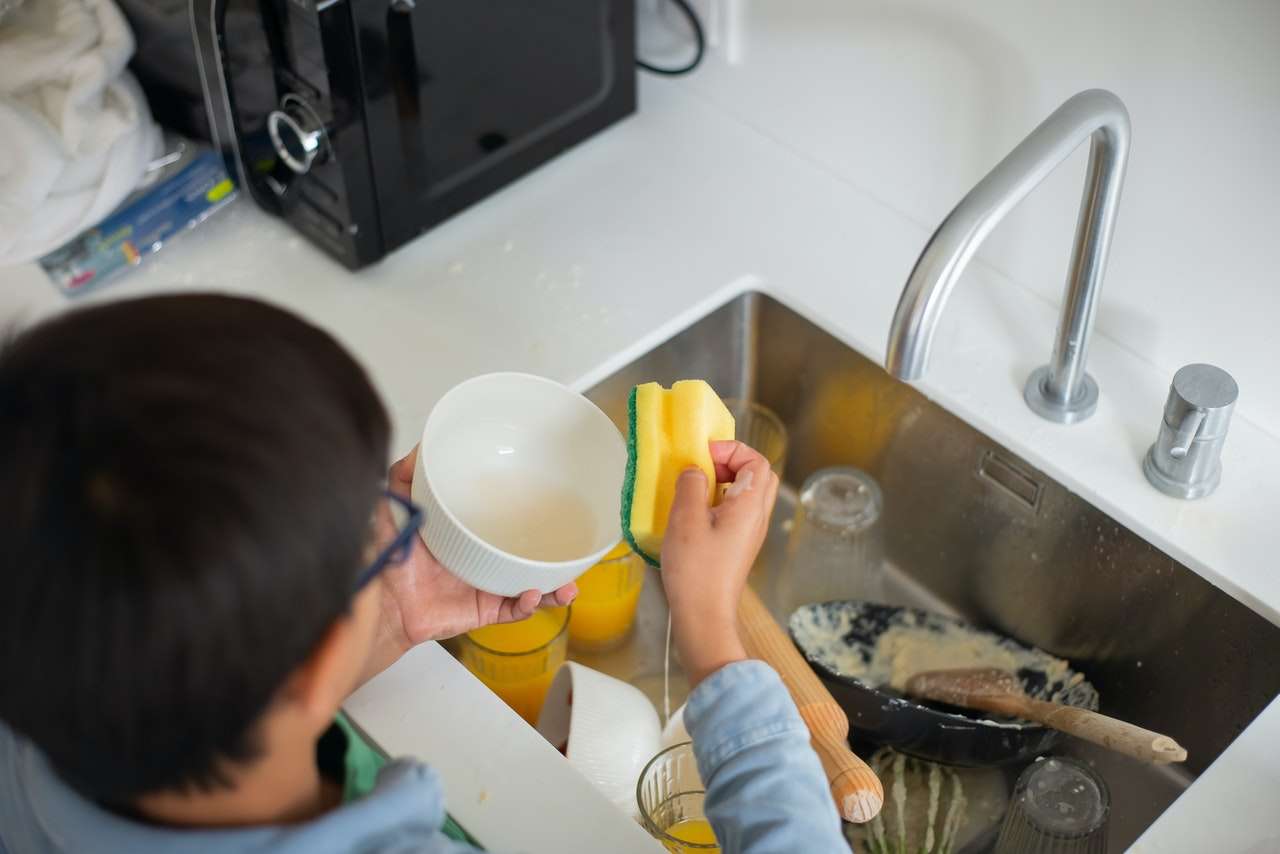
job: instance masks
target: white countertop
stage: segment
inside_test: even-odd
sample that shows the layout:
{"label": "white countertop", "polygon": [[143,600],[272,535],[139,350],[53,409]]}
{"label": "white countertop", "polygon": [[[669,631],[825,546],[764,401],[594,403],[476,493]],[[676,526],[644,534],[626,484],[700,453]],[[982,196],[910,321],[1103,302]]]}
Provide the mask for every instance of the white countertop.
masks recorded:
{"label": "white countertop", "polygon": [[[1126,40],[1095,24],[1110,6],[1074,3],[1071,12],[1024,11],[1016,1],[969,12],[939,1],[906,6],[810,1],[737,6],[731,37],[689,80],[642,79],[640,113],[357,275],[349,274],[243,200],[90,301],[169,290],[215,289],[253,294],[293,308],[336,333],[367,365],[392,409],[397,451],[411,447],[434,399],[465,376],[514,368],[584,385],[747,286],[767,290],[877,361],[902,284],[934,223],[961,194],[1064,97],[1091,84],[1111,88],[1127,101],[1136,127],[1132,166],[1089,365],[1103,392],[1097,415],[1080,426],[1060,427],[1041,420],[1021,403],[1021,382],[1049,353],[1078,197],[1082,160],[1070,161],[1000,229],[960,283],[947,309],[922,390],[1251,607],[1280,623],[1280,528],[1273,519],[1280,497],[1280,339],[1270,332],[1279,313],[1280,160],[1266,153],[1280,136],[1280,5],[1236,4],[1225,21],[1196,6],[1118,22]],[[1272,851],[1280,845],[1267,811],[1279,790],[1280,706],[1274,702],[1134,847],[1143,851]],[[1154,434],[1170,377],[1180,363],[1211,360],[1237,375],[1243,391],[1225,451],[1223,487],[1212,497],[1193,504],[1166,498],[1147,486],[1138,463]],[[357,717],[388,748],[402,747],[439,765],[464,824],[488,820],[467,771],[486,748],[370,702],[416,680],[466,681],[456,664],[433,647],[375,681],[356,699]],[[0,319],[22,323],[67,306],[34,266],[5,270]],[[531,734],[471,696],[471,705],[516,740]],[[524,838],[507,826],[485,840],[493,847]]]}

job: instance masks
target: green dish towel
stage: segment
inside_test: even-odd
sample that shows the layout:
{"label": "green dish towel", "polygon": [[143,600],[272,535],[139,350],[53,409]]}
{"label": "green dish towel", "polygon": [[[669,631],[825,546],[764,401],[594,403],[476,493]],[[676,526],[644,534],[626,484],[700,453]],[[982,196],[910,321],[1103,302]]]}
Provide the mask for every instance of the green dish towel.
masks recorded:
{"label": "green dish towel", "polygon": [[[387,757],[365,740],[357,728],[353,725],[341,710],[336,716],[335,723],[345,737],[343,799],[344,803],[363,797],[374,789],[378,774],[387,762]],[[449,838],[480,848],[479,843],[464,830],[447,812],[441,831]]]}

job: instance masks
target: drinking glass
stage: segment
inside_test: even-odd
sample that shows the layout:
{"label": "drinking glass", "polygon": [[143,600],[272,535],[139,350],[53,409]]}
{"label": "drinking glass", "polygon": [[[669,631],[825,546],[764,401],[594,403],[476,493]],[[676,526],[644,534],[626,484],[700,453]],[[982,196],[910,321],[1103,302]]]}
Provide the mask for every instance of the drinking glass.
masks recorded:
{"label": "drinking glass", "polygon": [[841,599],[884,601],[884,563],[881,527],[878,523],[883,507],[882,493],[876,481],[867,473],[852,467],[829,467],[817,471],[806,480],[800,491],[789,537],[786,571],[779,578],[780,596],[787,613],[803,604]]}
{"label": "drinking glass", "polygon": [[752,401],[730,398],[724,400],[726,407],[734,418],[736,438],[759,452],[769,463],[774,472],[781,478],[784,471],[788,441],[786,428],[777,414],[762,404]]}
{"label": "drinking glass", "polygon": [[721,851],[704,812],[705,787],[699,775],[691,742],[681,742],[658,753],[644,768],[637,784],[637,799],[642,826],[672,854],[704,854]]}
{"label": "drinking glass", "polygon": [[1052,757],[1034,762],[1022,773],[1015,786],[1013,797],[995,848],[996,854],[1105,854],[1107,846],[1106,833],[1110,807],[1109,790],[1104,780],[1085,764],[1066,757]]}
{"label": "drinking glass", "polygon": [[624,541],[577,579],[578,594],[573,604],[569,624],[569,644],[576,650],[596,652],[612,649],[626,639],[634,624],[638,602],[645,577],[645,563]]}
{"label": "drinking glass", "polygon": [[554,675],[566,657],[571,606],[538,610],[533,616],[521,621],[487,626],[467,632],[459,641],[459,656],[463,664],[530,724],[535,724]]}

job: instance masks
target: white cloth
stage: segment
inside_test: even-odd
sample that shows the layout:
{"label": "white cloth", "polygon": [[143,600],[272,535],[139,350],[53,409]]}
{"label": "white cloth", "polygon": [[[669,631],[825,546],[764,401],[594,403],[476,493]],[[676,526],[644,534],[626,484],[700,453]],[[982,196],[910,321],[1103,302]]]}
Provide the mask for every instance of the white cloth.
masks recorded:
{"label": "white cloth", "polygon": [[140,87],[125,68],[135,44],[122,14],[111,0],[40,0],[23,4],[0,25],[0,267],[40,257],[104,218],[139,184],[149,162],[161,151],[161,133],[153,121]]}

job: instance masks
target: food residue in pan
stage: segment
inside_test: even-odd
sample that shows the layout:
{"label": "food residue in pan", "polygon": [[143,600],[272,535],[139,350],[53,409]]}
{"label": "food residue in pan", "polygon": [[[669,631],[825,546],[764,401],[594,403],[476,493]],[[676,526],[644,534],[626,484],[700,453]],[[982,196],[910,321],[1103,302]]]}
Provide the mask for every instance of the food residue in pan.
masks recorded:
{"label": "food residue in pan", "polygon": [[1068,662],[1035,648],[1024,647],[996,635],[950,620],[910,610],[898,611],[888,625],[867,629],[868,613],[855,607],[838,607],[839,603],[801,607],[790,617],[791,635],[808,654],[834,673],[853,678],[872,688],[888,687],[901,694],[909,677],[922,671],[958,668],[993,667],[1021,674],[1034,673],[1040,677],[1035,681],[1053,689],[1043,699],[1061,700],[1084,677],[1071,672]]}

